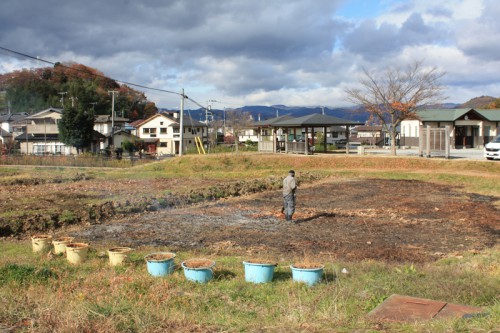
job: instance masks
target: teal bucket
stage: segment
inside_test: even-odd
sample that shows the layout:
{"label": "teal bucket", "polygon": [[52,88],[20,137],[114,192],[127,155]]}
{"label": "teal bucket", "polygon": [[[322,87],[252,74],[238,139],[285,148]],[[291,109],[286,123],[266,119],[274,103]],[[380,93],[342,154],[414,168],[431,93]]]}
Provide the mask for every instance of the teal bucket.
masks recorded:
{"label": "teal bucket", "polygon": [[147,269],[150,275],[157,277],[170,275],[174,270],[174,263],[175,253],[167,252],[160,252],[156,253],[152,253],[144,257],[147,263]]}
{"label": "teal bucket", "polygon": [[322,278],[323,273],[324,265],[321,265],[316,268],[297,268],[292,265],[290,267],[292,271],[292,277],[293,281],[300,282],[307,284],[308,286],[312,286],[320,282]]}
{"label": "teal bucket", "polygon": [[184,274],[187,280],[199,283],[206,283],[211,280],[212,280],[213,276],[213,272],[212,268],[215,264],[215,262],[211,260],[201,259],[190,259],[192,260],[187,260],[181,263],[184,271]]}
{"label": "teal bucket", "polygon": [[247,282],[258,283],[264,283],[271,282],[273,278],[274,273],[274,269],[276,266],[276,264],[252,262],[248,262],[244,261],[243,263],[245,268],[245,279]]}

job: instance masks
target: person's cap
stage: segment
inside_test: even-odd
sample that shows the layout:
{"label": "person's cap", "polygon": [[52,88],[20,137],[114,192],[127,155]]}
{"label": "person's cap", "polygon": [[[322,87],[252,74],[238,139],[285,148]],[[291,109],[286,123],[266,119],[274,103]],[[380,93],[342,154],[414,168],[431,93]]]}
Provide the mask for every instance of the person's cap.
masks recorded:
{"label": "person's cap", "polygon": [[290,170],[289,173],[290,174],[295,174],[295,171],[294,170]]}

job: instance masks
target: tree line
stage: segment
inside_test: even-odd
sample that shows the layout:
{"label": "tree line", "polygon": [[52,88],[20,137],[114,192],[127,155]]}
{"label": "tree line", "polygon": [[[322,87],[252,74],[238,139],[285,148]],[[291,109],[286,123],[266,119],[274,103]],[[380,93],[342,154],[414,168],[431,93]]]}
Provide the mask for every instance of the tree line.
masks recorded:
{"label": "tree line", "polygon": [[118,91],[115,100],[115,110],[118,115],[134,120],[147,118],[157,112],[157,108],[153,102],[148,101],[144,93],[135,90],[126,85],[121,84],[107,77],[96,69],[80,64],[72,63],[62,64],[58,63],[52,67],[35,68],[18,70],[10,73],[0,74],[0,89],[3,93],[2,99],[3,109],[7,108],[9,102],[12,112],[25,112],[32,114],[50,107],[64,108],[69,105],[73,106],[78,105],[82,108],[95,114],[111,114],[112,100],[109,91]]}

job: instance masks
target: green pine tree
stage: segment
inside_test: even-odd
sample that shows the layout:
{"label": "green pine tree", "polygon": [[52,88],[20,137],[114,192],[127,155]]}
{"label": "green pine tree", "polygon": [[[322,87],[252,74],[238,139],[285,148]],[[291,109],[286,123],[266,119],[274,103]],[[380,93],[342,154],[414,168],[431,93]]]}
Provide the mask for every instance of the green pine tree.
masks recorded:
{"label": "green pine tree", "polygon": [[63,108],[62,116],[58,124],[59,132],[59,140],[65,144],[76,148],[78,154],[88,148],[91,144],[94,124],[94,115],[92,111],[86,110],[80,105],[75,107],[71,106]]}

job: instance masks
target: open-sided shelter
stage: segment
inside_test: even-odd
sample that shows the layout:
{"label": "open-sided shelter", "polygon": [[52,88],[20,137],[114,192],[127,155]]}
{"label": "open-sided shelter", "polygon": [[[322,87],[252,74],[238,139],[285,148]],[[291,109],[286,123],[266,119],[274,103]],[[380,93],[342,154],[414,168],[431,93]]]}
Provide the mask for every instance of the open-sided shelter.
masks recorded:
{"label": "open-sided shelter", "polygon": [[[346,136],[349,137],[348,131],[351,126],[362,125],[362,123],[355,121],[322,114],[313,114],[305,116],[297,117],[278,118],[256,123],[256,126],[261,129],[272,128],[272,136],[261,136],[259,140],[259,151],[265,151],[309,154],[312,148],[315,144],[315,138],[314,134],[316,129],[321,128],[323,132],[323,144],[324,150],[326,153],[327,141],[327,137],[328,129],[334,126],[345,126],[347,131]],[[278,137],[278,132],[282,133],[281,140]],[[305,132],[304,138],[302,138],[302,132],[303,128]],[[296,133],[300,130],[300,136]],[[265,145],[264,142],[271,142]],[[309,133],[311,133],[311,137],[309,139]]]}

